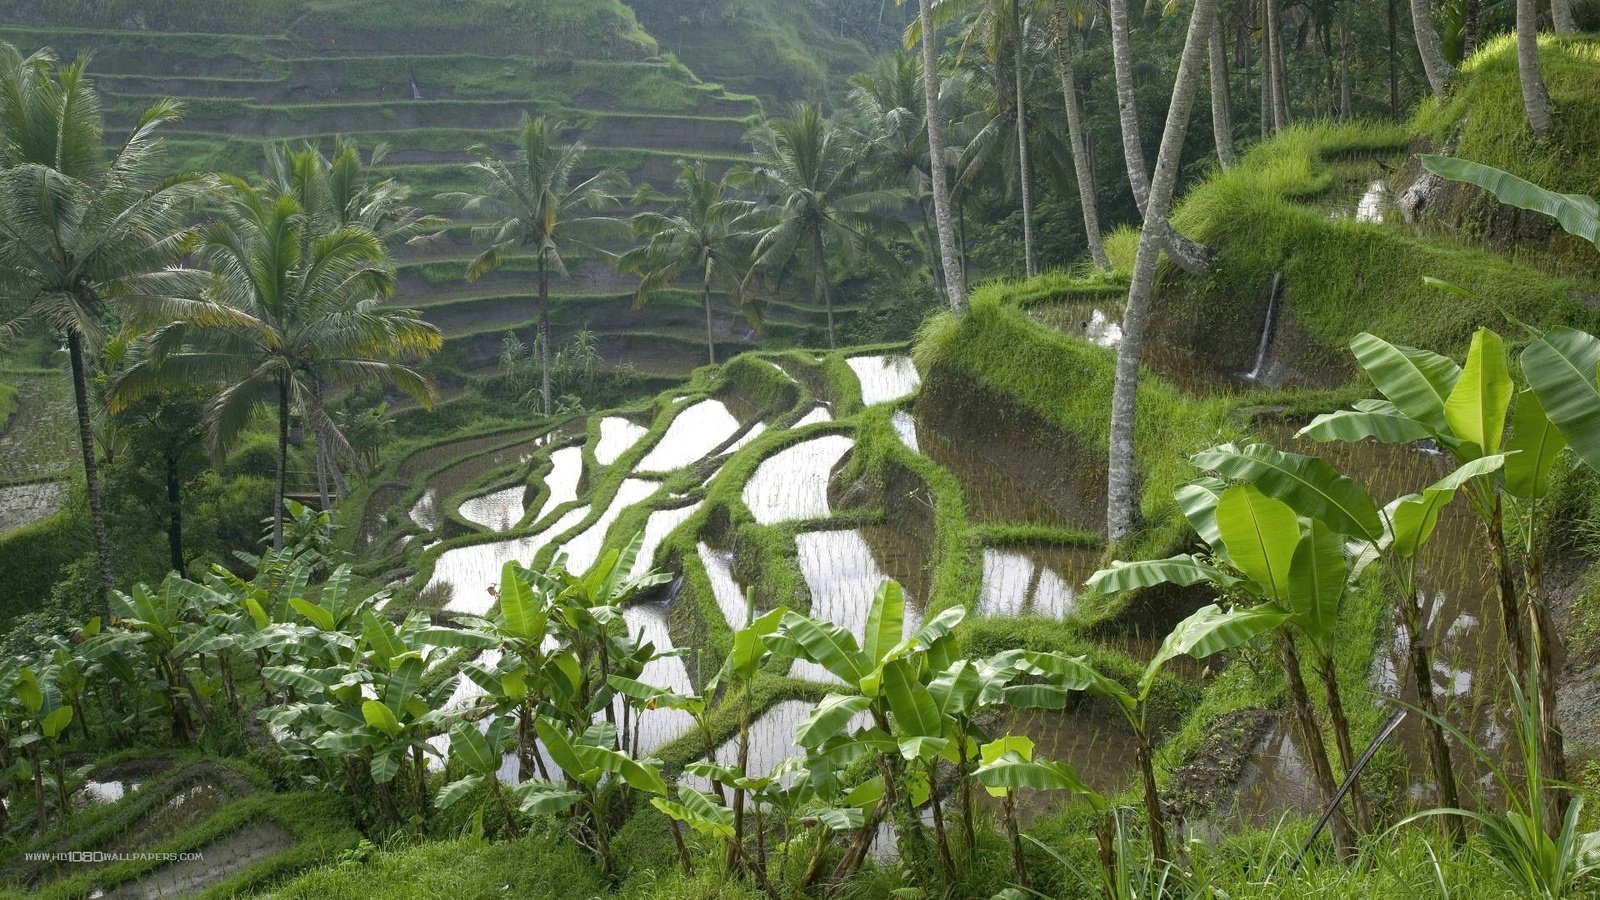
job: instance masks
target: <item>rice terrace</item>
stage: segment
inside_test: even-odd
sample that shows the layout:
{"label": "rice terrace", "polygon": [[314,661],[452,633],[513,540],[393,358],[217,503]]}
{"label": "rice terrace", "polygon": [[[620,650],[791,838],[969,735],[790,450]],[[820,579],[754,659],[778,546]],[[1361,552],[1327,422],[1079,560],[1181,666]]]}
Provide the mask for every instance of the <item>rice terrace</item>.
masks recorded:
{"label": "rice terrace", "polygon": [[1546,898],[1600,897],[1600,6],[1593,0],[1188,0],[1161,5],[1098,0],[0,0],[0,898],[997,898]]}

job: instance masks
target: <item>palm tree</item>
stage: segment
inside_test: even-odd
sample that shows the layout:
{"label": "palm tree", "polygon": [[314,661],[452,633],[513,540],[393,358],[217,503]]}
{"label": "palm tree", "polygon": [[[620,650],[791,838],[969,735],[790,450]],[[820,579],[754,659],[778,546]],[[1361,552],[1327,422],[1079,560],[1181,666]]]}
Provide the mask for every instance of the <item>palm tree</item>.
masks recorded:
{"label": "palm tree", "polygon": [[581,143],[560,144],[564,124],[524,116],[510,158],[503,158],[487,145],[475,145],[470,151],[480,158],[466,166],[469,173],[482,179],[483,193],[448,193],[440,196],[468,212],[488,214],[491,223],[472,229],[473,240],[489,245],[468,265],[468,282],[500,267],[511,252],[530,249],[536,254],[539,289],[539,321],[537,336],[543,371],[541,392],[543,415],[551,415],[549,270],[565,275],[566,270],[558,240],[584,246],[587,239],[620,231],[620,220],[588,214],[619,206],[616,194],[625,186],[621,175],[609,167],[573,185],[573,180],[587,148]]}
{"label": "palm tree", "polygon": [[1123,337],[1118,347],[1111,411],[1108,470],[1107,538],[1116,543],[1132,532],[1138,505],[1134,444],[1136,395],[1143,338],[1149,315],[1158,259],[1169,230],[1165,227],[1192,107],[1204,66],[1210,30],[1216,25],[1216,0],[1196,0],[1182,53],[1144,215],[1144,219],[1123,320]]}
{"label": "palm tree", "polygon": [[[951,195],[945,171],[945,133],[939,87],[938,46],[933,36],[937,34],[932,19],[932,0],[918,0],[919,12],[918,22],[922,46],[921,74],[924,96],[923,100],[924,118],[928,139],[930,188],[946,294],[953,311],[959,314],[966,311],[967,300],[963,260],[958,254],[951,215]],[[914,39],[908,35],[907,45]]]}
{"label": "palm tree", "polygon": [[1128,0],[1108,0],[1109,21],[1121,134],[1128,179],[1146,230],[1152,229],[1173,262],[1191,274],[1203,274],[1212,267],[1212,252],[1175,231],[1165,219],[1165,215],[1153,217],[1148,214],[1148,200],[1151,188],[1151,180],[1145,167],[1133,79]]}
{"label": "palm tree", "polygon": [[322,406],[326,390],[379,380],[429,404],[435,392],[431,381],[409,363],[441,347],[440,333],[411,310],[388,309],[383,303],[394,283],[381,240],[369,229],[356,223],[319,230],[294,197],[228,177],[229,194],[216,222],[201,227],[196,254],[215,274],[213,298],[249,317],[249,327],[203,328],[175,324],[152,334],[141,358],[118,378],[112,393],[120,406],[171,383],[214,383],[222,386],[205,413],[215,451],[231,446],[263,403],[275,409],[278,433],[273,545],[281,549],[291,412],[297,407],[318,434],[337,433]]}
{"label": "palm tree", "polygon": [[[735,174],[716,180],[708,175],[705,162],[683,163],[674,184],[677,197],[669,201],[669,212],[642,211],[632,218],[634,233],[647,242],[619,256],[618,270],[638,275],[642,280],[636,294],[636,307],[643,305],[653,293],[676,282],[685,272],[696,271],[700,276],[709,363],[716,364],[711,305],[713,284],[721,285],[736,306],[744,306],[742,276],[748,270],[749,250],[756,238],[751,226],[758,211],[755,203],[733,196]],[[667,200],[645,186],[636,196],[636,203]]]}
{"label": "palm tree", "polygon": [[885,215],[898,206],[899,196],[891,190],[869,187],[862,176],[859,156],[816,104],[798,104],[788,118],[773,119],[756,138],[755,182],[766,190],[775,202],[777,222],[762,233],[753,252],[755,269],[781,270],[799,259],[810,269],[814,299],[821,299],[826,309],[830,348],[837,345],[827,265],[830,251],[850,259],[863,252],[878,253],[891,260],[874,235],[894,230],[895,224]]}
{"label": "palm tree", "polygon": [[1442,99],[1447,95],[1449,82],[1453,74],[1452,68],[1444,56],[1443,45],[1434,21],[1431,0],[1409,0],[1410,11],[1416,42],[1426,78],[1434,95]]}
{"label": "palm tree", "polygon": [[1530,130],[1536,140],[1542,140],[1548,131],[1551,120],[1551,100],[1543,80],[1538,51],[1538,8],[1534,0],[1517,0],[1515,29],[1520,87]]}
{"label": "palm tree", "polygon": [[1085,30],[1098,6],[1089,0],[1055,0],[1052,18],[1052,36],[1068,129],[1069,144],[1084,222],[1087,246],[1094,264],[1103,271],[1111,268],[1105,250],[1098,218],[1094,178],[1082,124],[1082,113],[1079,107],[1073,61],[1073,44],[1076,33]]}
{"label": "palm tree", "polygon": [[103,513],[87,377],[92,362],[87,359],[118,326],[136,327],[185,320],[217,325],[237,318],[223,307],[199,299],[205,274],[173,265],[192,240],[184,215],[213,185],[204,175],[157,176],[161,151],[155,132],[181,114],[178,103],[163,100],[144,111],[123,143],[107,151],[98,97],[84,74],[87,59],[60,66],[47,50],[23,58],[11,45],[0,43],[0,307],[0,342],[35,322],[66,337],[88,501],[103,600],[110,598],[115,574]]}

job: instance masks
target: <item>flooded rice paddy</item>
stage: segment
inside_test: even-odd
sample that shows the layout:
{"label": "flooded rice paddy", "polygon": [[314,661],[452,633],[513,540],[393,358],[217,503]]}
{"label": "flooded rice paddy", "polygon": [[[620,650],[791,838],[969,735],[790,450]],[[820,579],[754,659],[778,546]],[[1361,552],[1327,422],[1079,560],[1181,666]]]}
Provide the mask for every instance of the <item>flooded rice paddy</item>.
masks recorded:
{"label": "flooded rice paddy", "polygon": [[854,445],[853,439],[840,435],[827,435],[784,448],[762,461],[743,489],[742,499],[757,522],[764,525],[829,516],[828,488],[831,471]]}
{"label": "flooded rice paddy", "polygon": [[638,470],[642,472],[669,472],[685,467],[704,458],[738,432],[740,423],[721,401],[707,399],[694,404],[678,413],[659,442],[640,462]]}
{"label": "flooded rice paddy", "polygon": [[522,484],[464,500],[458,508],[462,518],[496,532],[509,530],[521,520],[525,512],[524,497],[526,489]]}
{"label": "flooded rice paddy", "polygon": [[901,399],[913,393],[920,384],[920,377],[910,357],[901,355],[889,356],[861,356],[848,358],[847,362],[860,382],[862,402],[869,406]]}

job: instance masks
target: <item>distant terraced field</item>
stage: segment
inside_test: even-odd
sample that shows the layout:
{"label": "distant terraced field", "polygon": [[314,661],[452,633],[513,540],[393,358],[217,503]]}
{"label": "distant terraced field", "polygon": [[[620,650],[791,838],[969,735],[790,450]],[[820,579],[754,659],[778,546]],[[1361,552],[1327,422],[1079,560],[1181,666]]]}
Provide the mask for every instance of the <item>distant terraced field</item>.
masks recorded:
{"label": "distant terraced field", "polygon": [[[48,46],[67,58],[93,52],[91,71],[103,95],[109,135],[116,140],[155,99],[175,96],[187,104],[184,119],[166,132],[172,168],[248,174],[258,171],[268,143],[316,141],[328,147],[336,134],[354,137],[365,150],[381,142],[390,147],[381,169],[413,187],[413,202],[434,213],[452,214],[438,194],[474,188],[462,168],[472,144],[506,147],[522,115],[543,115],[569,123],[569,137],[586,143],[591,171],[611,165],[633,182],[669,189],[679,160],[706,160],[717,173],[748,154],[747,131],[761,117],[761,101],[702,82],[675,60],[655,56],[647,34],[590,26],[531,41],[527,56],[503,50],[508,38],[477,40],[454,19],[434,33],[427,32],[426,12],[388,32],[379,16],[360,27],[321,10],[294,17],[276,34],[193,33],[142,29],[0,26],[0,38],[26,51]],[[469,375],[494,366],[505,330],[520,330],[525,341],[535,321],[537,285],[530,259],[509,259],[507,269],[468,285],[463,274],[475,252],[468,222],[459,221],[431,240],[398,250],[400,301],[421,311],[446,334],[445,364]],[[630,363],[647,378],[678,378],[705,362],[704,321],[693,290],[658,295],[643,310],[632,309],[633,281],[612,272],[604,259],[573,260],[568,276],[552,278],[555,338],[560,343],[582,328],[594,332],[606,366]],[[769,304],[765,331],[753,329],[740,312],[720,303],[713,321],[720,353],[824,341],[824,313],[803,300]],[[22,19],[54,21],[44,12]]]}

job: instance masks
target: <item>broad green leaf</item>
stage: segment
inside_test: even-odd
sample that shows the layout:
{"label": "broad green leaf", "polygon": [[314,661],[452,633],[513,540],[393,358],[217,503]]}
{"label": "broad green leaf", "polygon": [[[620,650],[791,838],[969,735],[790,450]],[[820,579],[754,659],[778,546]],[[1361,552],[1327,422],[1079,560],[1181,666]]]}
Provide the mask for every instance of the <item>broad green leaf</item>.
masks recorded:
{"label": "broad green leaf", "polygon": [[1307,632],[1319,640],[1332,636],[1337,625],[1337,616],[1349,576],[1343,536],[1320,521],[1313,519],[1308,532],[1297,547],[1291,564],[1288,609]]}
{"label": "broad green leaf", "polygon": [[1308,425],[1298,431],[1295,437],[1304,437],[1323,442],[1338,441],[1355,443],[1370,437],[1384,443],[1404,444],[1430,437],[1431,433],[1427,427],[1396,409],[1390,404],[1388,409],[1380,411],[1344,410],[1319,415]]}
{"label": "broad green leaf", "polygon": [[414,697],[422,679],[425,669],[422,660],[415,656],[410,656],[400,663],[388,678],[384,690],[384,703],[397,715],[401,715],[407,702]]}
{"label": "broad green leaf", "polygon": [[1473,456],[1491,455],[1499,451],[1513,387],[1506,360],[1506,352],[1501,338],[1488,328],[1480,328],[1475,332],[1462,373],[1446,402],[1445,417],[1454,436],[1477,449]]}
{"label": "broad green leaf", "polygon": [[928,685],[928,691],[940,715],[947,717],[972,714],[982,687],[982,680],[977,666],[967,659],[960,659],[933,678]]}
{"label": "broad green leaf", "polygon": [[783,616],[780,629],[767,638],[770,645],[786,655],[810,659],[849,685],[859,685],[875,668],[862,651],[851,633],[831,622],[824,622],[790,611]]}
{"label": "broad green leaf", "polygon": [[488,775],[492,775],[497,772],[501,763],[501,759],[492,747],[489,740],[473,722],[458,722],[451,729],[450,753],[465,765],[468,771]]}
{"label": "broad green leaf", "polygon": [[538,716],[535,721],[536,732],[553,762],[564,772],[576,778],[580,778],[591,770],[578,756],[575,748],[566,731],[555,721],[545,716]]}
{"label": "broad green leaf", "polygon": [[1537,396],[1547,417],[1558,429],[1580,459],[1592,468],[1600,469],[1600,391],[1596,385],[1597,368],[1600,364],[1600,338],[1568,328],[1553,328],[1524,349],[1521,358],[1524,375]]}
{"label": "broad green leaf", "polygon": [[335,620],[332,613],[316,604],[300,598],[291,598],[288,602],[291,607],[298,612],[313,625],[323,631],[335,631]]}
{"label": "broad green leaf", "polygon": [[[984,766],[992,765],[1004,759],[1008,759],[1026,763],[1032,761],[1034,746],[1032,740],[1024,736],[1008,734],[996,740],[984,744],[980,749],[980,769]],[[1009,791],[1006,787],[998,785],[986,785],[986,790],[991,796],[1002,797]]]}
{"label": "broad green leaf", "polygon": [[374,781],[379,784],[386,784],[392,781],[398,772],[400,761],[405,752],[405,748],[401,745],[396,744],[384,748],[373,754],[369,767]]}
{"label": "broad green leaf", "polygon": [[368,610],[364,619],[362,636],[372,653],[374,660],[381,669],[388,670],[393,659],[407,649],[394,639],[392,626],[375,612]]}
{"label": "broad green leaf", "polygon": [[1217,520],[1231,563],[1259,586],[1269,599],[1282,601],[1287,595],[1289,567],[1300,538],[1300,522],[1293,509],[1286,504],[1267,496],[1252,484],[1240,484],[1226,491],[1218,505]]}
{"label": "broad green leaf", "polygon": [[247,596],[244,600],[244,606],[257,630],[266,629],[270,624],[270,618],[258,600],[252,596]]}
{"label": "broad green leaf", "polygon": [[521,812],[531,816],[557,814],[566,811],[581,800],[583,795],[554,782],[544,781],[528,781],[516,786],[512,791],[518,800],[518,806]]}
{"label": "broad green leaf", "polygon": [[1423,350],[1389,343],[1373,335],[1363,332],[1351,340],[1350,347],[1360,365],[1375,385],[1401,412],[1436,432],[1443,432],[1449,427],[1444,415],[1444,406],[1460,375],[1460,368],[1448,358]]}
{"label": "broad green leaf", "polygon": [[1546,416],[1536,393],[1526,389],[1518,394],[1512,421],[1512,435],[1506,445],[1505,480],[1507,492],[1522,499],[1537,499],[1547,495],[1550,485],[1550,476],[1561,451],[1567,447],[1565,438]]}
{"label": "broad green leaf", "polygon": [[488,635],[474,631],[455,628],[438,626],[423,629],[417,636],[422,643],[448,648],[458,648],[481,649],[494,646],[498,641]]}
{"label": "broad green leaf", "polygon": [[897,581],[886,579],[880,583],[869,608],[865,623],[862,650],[869,662],[876,664],[884,661],[890,650],[903,640],[905,602],[903,590]]}
{"label": "broad green leaf", "polygon": [[1502,454],[1480,458],[1465,464],[1418,494],[1409,495],[1394,502],[1391,509],[1392,543],[1394,551],[1402,557],[1409,558],[1416,555],[1432,534],[1442,511],[1454,498],[1458,490],[1473,479],[1486,476],[1498,470],[1507,460]]}
{"label": "broad green leaf", "polygon": [[944,723],[933,700],[926,687],[918,682],[910,664],[904,660],[897,660],[884,666],[884,689],[893,717],[894,727],[898,737],[917,737],[938,738],[944,734]]}
{"label": "broad green leaf", "polygon": [[1191,555],[1181,555],[1165,559],[1128,562],[1115,560],[1109,568],[1096,571],[1086,582],[1093,594],[1105,595],[1141,589],[1161,584],[1188,586],[1204,582],[1223,581],[1223,572]]}
{"label": "broad green leaf", "polygon": [[454,781],[444,786],[439,792],[435,801],[438,808],[446,809],[458,802],[484,783],[485,776],[474,774]]}
{"label": "broad green leaf", "polygon": [[1240,449],[1229,443],[1194,455],[1190,461],[1199,468],[1216,472],[1227,478],[1252,484],[1268,496],[1283,501],[1301,515],[1321,520],[1340,533],[1373,540],[1382,533],[1382,522],[1375,503],[1360,484],[1340,473],[1325,461],[1316,457],[1282,451],[1266,444],[1256,444]]}
{"label": "broad green leaf", "polygon": [[1175,499],[1190,525],[1203,542],[1220,554],[1225,553],[1220,533],[1216,526],[1216,506],[1227,487],[1226,483],[1214,477],[1205,476],[1179,487],[1175,492]]}
{"label": "broad green leaf", "polygon": [[40,723],[41,731],[46,738],[53,739],[59,736],[71,723],[74,711],[71,705],[63,705],[55,709],[43,717]]}
{"label": "broad green leaf", "polygon": [[[729,822],[725,824],[719,821],[706,818],[698,815],[684,804],[654,796],[650,801],[652,806],[669,817],[686,824],[697,832],[721,840],[731,839],[735,833],[731,822],[732,812],[729,811]],[[680,787],[680,792],[693,789]]]}
{"label": "broad green leaf", "polygon": [[1600,249],[1600,203],[1588,196],[1553,192],[1506,172],[1480,163],[1452,157],[1426,154],[1420,156],[1421,164],[1429,171],[1451,180],[1475,185],[1491,192],[1501,203],[1536,212],[1555,218],[1568,233],[1594,244]]}
{"label": "broad green leaf", "polygon": [[266,667],[261,670],[263,678],[276,685],[291,687],[302,693],[309,694],[313,698],[319,697],[327,690],[327,685],[312,676],[301,666],[287,666],[283,667]]}
{"label": "broad green leaf", "polygon": [[508,561],[503,565],[499,596],[500,610],[505,622],[506,631],[513,636],[529,643],[536,644],[542,640],[545,632],[547,615],[535,600],[532,589],[518,574],[516,563]]}
{"label": "broad green leaf", "polygon": [[[1069,691],[1084,691],[1116,702],[1126,710],[1132,710],[1134,698],[1120,683],[1102,674],[1089,663],[1087,656],[1067,656],[1058,652],[1026,651],[1024,655],[1028,668],[1035,673],[1046,675],[1056,684]],[[1014,691],[1019,691],[1021,686],[1013,685],[1005,691],[1009,702],[1016,705],[1011,699]]]}
{"label": "broad green leaf", "polygon": [[1001,796],[1010,791],[1024,788],[1036,790],[1060,790],[1076,793],[1089,791],[1070,766],[1059,762],[1043,760],[1025,760],[1014,754],[1008,754],[976,768],[973,775],[992,795]]}
{"label": "broad green leaf", "polygon": [[401,731],[401,725],[394,712],[387,706],[380,702],[373,700],[365,700],[362,705],[363,718],[368,725],[384,733],[392,738],[398,736]]}
{"label": "broad green leaf", "polygon": [[1141,700],[1148,697],[1161,668],[1170,660],[1180,655],[1187,655],[1199,659],[1240,646],[1259,635],[1277,628],[1289,619],[1287,613],[1269,604],[1245,609],[1236,609],[1225,612],[1215,603],[1199,610],[1174,627],[1147,666],[1140,682],[1139,695]]}
{"label": "broad green leaf", "polygon": [[802,748],[813,749],[830,739],[843,734],[847,723],[870,706],[871,702],[868,698],[858,695],[829,694],[816,706],[804,722],[797,726],[794,737],[796,744]]}
{"label": "broad green leaf", "polygon": [[746,679],[755,677],[768,653],[765,639],[776,631],[788,609],[780,606],[753,620],[745,627],[735,632],[729,654],[718,674],[718,679],[727,677]]}

